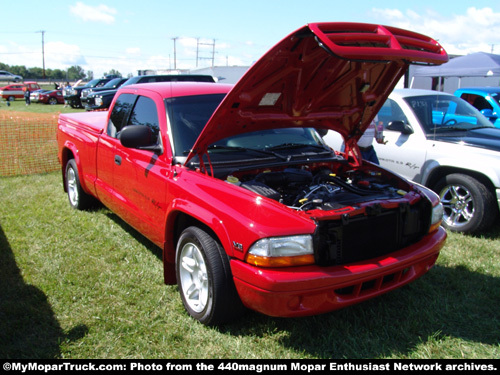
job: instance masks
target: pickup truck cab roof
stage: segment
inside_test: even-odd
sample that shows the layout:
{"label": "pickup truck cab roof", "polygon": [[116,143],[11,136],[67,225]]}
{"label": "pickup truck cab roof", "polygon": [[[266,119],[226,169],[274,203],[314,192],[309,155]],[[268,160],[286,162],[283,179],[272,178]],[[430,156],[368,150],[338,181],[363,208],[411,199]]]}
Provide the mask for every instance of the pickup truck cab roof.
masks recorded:
{"label": "pickup truck cab roof", "polygon": [[463,99],[476,108],[493,123],[495,127],[500,128],[500,87],[467,87],[465,88],[461,88],[455,91],[454,95]]}

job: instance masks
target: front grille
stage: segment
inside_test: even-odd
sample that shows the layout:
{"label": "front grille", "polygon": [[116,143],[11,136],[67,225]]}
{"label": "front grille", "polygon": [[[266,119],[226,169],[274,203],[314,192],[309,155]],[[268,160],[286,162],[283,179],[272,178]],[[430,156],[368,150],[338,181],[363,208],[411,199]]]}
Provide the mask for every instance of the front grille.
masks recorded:
{"label": "front grille", "polygon": [[430,223],[431,204],[427,199],[423,198],[411,206],[405,202],[395,209],[384,209],[379,205],[375,205],[366,210],[365,214],[352,217],[344,216],[342,220],[318,221],[318,228],[315,234],[315,255],[316,263],[323,266],[346,264],[373,258],[391,253],[418,241],[427,233]]}

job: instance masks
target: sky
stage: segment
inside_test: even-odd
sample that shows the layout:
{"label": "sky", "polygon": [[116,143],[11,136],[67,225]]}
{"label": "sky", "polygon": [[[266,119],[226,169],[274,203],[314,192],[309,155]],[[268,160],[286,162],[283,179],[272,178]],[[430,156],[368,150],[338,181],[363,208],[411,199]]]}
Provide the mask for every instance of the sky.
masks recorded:
{"label": "sky", "polygon": [[99,77],[113,69],[125,76],[138,74],[138,70],[194,69],[214,66],[249,66],[274,45],[290,33],[311,22],[352,22],[375,23],[403,28],[427,35],[439,41],[449,54],[462,55],[478,51],[500,54],[500,0],[494,0],[405,0],[357,0],[353,1],[343,0],[186,0],[182,1],[160,0],[121,0],[117,1],[91,0],[80,1],[76,0],[24,0],[20,2],[0,0],[0,62],[10,65],[23,65],[28,68],[45,66],[46,69],[66,69],[76,64]]}

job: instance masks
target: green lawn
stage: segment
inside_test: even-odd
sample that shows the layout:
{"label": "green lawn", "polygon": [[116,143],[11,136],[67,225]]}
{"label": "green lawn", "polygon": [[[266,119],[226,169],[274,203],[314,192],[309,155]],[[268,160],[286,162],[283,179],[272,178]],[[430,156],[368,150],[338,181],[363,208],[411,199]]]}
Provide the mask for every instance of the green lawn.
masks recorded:
{"label": "green lawn", "polygon": [[82,212],[70,209],[58,172],[45,174],[0,178],[0,358],[63,358],[67,359],[90,358],[325,358],[334,359],[349,358],[417,359],[426,358],[500,358],[500,230],[496,229],[480,238],[451,233],[436,266],[417,282],[368,302],[324,315],[298,319],[270,318],[250,311],[239,321],[225,327],[209,328],[194,321],[185,313],[176,286],[163,285],[161,251],[105,208]]}

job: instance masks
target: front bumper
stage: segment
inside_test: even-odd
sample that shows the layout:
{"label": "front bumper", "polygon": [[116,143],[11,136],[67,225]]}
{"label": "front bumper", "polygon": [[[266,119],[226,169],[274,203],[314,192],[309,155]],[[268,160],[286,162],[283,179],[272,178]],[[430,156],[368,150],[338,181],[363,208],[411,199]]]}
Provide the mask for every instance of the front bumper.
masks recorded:
{"label": "front bumper", "polygon": [[427,272],[435,263],[447,236],[445,230],[441,227],[435,232],[426,236],[419,242],[388,255],[356,263],[326,267],[310,266],[280,269],[276,268],[270,269],[259,268],[235,259],[231,260],[231,267],[236,287],[242,302],[249,308],[270,316],[291,317],[314,315],[328,312],[367,300],[400,287],[415,280]]}
{"label": "front bumper", "polygon": [[74,106],[81,106],[80,96],[76,95],[72,95],[68,96],[64,96],[64,99],[69,105]]}

